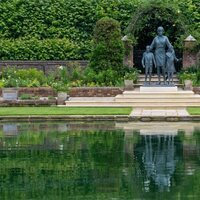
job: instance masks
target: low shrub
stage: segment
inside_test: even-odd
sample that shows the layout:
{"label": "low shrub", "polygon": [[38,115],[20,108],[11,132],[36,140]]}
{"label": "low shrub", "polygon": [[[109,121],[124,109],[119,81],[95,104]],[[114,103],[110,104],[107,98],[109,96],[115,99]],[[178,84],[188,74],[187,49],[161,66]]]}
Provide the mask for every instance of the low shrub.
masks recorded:
{"label": "low shrub", "polygon": [[92,69],[89,66],[85,71],[84,75],[83,82],[86,86],[117,86],[122,85],[122,77],[119,76],[118,72],[109,68],[108,69],[97,72]]}
{"label": "low shrub", "polygon": [[31,100],[32,99],[32,95],[24,93],[20,95],[19,98],[21,100]]}
{"label": "low shrub", "polygon": [[3,87],[35,87],[44,86],[46,83],[46,78],[43,72],[34,68],[28,69],[17,69],[14,67],[8,67],[4,69],[3,69],[1,74],[2,84],[3,82]]}
{"label": "low shrub", "polygon": [[183,69],[178,75],[178,77],[181,83],[184,83],[185,80],[189,80],[193,81],[193,85],[196,86],[200,86],[200,63],[197,64],[192,66],[186,69]]}
{"label": "low shrub", "polygon": [[133,83],[137,83],[138,78],[139,74],[139,70],[138,70],[135,68],[130,68],[125,71],[124,80],[133,80]]}

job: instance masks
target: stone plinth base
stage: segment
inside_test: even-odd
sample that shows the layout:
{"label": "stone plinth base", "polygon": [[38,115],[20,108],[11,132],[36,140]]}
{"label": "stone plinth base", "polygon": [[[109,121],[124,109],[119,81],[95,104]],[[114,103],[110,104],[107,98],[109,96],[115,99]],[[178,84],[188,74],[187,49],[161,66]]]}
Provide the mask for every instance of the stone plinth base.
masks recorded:
{"label": "stone plinth base", "polygon": [[147,86],[141,86],[140,88],[140,92],[177,92],[178,90],[177,86],[159,86],[155,87]]}

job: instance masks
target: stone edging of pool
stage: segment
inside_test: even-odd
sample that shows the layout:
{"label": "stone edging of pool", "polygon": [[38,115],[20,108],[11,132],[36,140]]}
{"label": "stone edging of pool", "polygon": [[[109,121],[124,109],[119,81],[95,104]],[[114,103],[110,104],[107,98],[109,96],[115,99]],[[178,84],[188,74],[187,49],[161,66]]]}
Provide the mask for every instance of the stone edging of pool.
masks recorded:
{"label": "stone edging of pool", "polygon": [[140,122],[195,122],[200,121],[200,115],[180,116],[174,116],[176,117],[170,116],[139,116],[119,115],[65,115],[50,115],[36,115],[38,116],[33,115],[31,116],[0,116],[0,122],[31,122],[52,121],[114,121],[127,122],[131,121]]}

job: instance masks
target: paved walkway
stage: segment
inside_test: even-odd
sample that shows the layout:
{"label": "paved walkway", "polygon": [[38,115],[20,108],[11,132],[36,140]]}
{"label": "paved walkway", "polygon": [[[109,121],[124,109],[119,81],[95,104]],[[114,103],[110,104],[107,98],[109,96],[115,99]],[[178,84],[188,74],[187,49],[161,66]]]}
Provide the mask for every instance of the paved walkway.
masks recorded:
{"label": "paved walkway", "polygon": [[143,108],[135,108],[130,115],[131,116],[146,116],[144,117],[149,116],[149,117],[160,116],[175,116],[173,117],[180,116],[189,116],[189,114],[185,108],[181,108],[167,109],[163,109],[163,108],[161,109],[157,108],[159,109]]}

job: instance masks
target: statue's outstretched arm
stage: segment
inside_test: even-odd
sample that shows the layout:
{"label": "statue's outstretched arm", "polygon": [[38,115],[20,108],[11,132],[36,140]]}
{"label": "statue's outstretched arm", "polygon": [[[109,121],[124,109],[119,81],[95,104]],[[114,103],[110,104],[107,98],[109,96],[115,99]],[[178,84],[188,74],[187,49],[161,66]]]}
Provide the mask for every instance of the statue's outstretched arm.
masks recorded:
{"label": "statue's outstretched arm", "polygon": [[152,51],[155,47],[155,38],[154,38],[150,46],[150,51]]}
{"label": "statue's outstretched arm", "polygon": [[179,60],[176,56],[174,52],[174,57],[176,62],[180,61]]}
{"label": "statue's outstretched arm", "polygon": [[168,49],[172,47],[172,45],[169,40],[167,36],[166,38],[166,44],[168,48]]}

